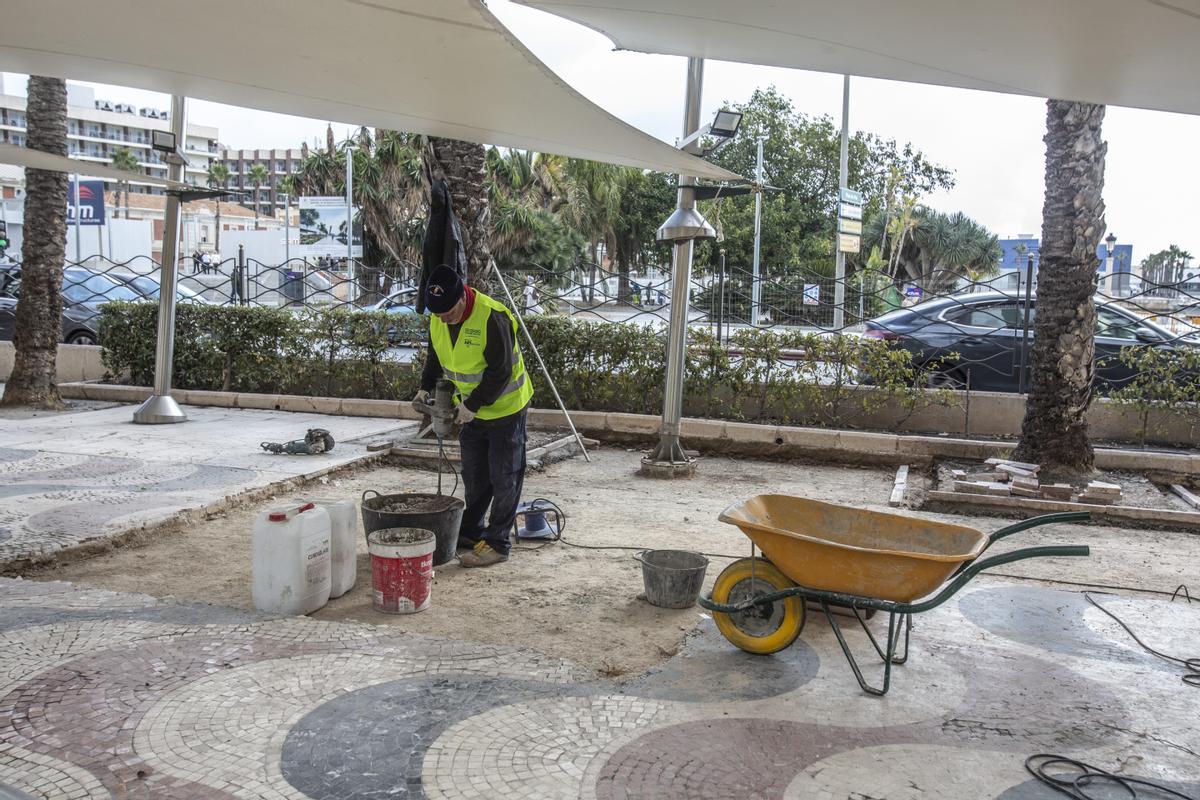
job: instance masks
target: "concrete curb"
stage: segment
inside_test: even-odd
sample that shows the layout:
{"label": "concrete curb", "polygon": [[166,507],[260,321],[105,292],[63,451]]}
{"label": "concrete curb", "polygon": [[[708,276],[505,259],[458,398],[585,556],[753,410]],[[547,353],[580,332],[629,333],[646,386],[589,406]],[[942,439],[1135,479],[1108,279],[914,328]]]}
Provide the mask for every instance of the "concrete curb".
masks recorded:
{"label": "concrete curb", "polygon": [[[896,466],[904,464],[927,465],[935,458],[957,458],[980,461],[993,457],[1007,457],[1016,445],[1015,441],[979,441],[940,436],[928,436],[769,425],[709,419],[684,418],[680,431],[689,445],[710,452],[770,458],[811,458],[861,464]],[[172,395],[180,404],[403,419],[420,418],[408,402],[186,390],[172,390]],[[597,439],[638,443],[655,440],[660,430],[659,416],[611,412],[571,411],[571,419],[580,432]],[[1185,475],[1200,475],[1200,454],[1152,452],[1103,448],[1095,449],[1096,468],[1135,471],[1155,471]],[[138,403],[150,396],[151,388],[95,383],[63,383],[58,387],[66,398]],[[556,409],[530,409],[529,423],[538,428],[566,428],[566,417]]]}
{"label": "concrete curb", "polygon": [[1109,506],[1095,504],[983,495],[965,495],[960,493],[941,491],[930,491],[922,509],[946,510],[959,514],[965,509],[986,510],[993,513],[1008,513],[1028,517],[1050,512],[1071,511],[1088,511],[1096,521],[1122,523],[1134,522],[1159,527],[1167,527],[1193,531],[1200,530],[1200,512],[1113,505]]}

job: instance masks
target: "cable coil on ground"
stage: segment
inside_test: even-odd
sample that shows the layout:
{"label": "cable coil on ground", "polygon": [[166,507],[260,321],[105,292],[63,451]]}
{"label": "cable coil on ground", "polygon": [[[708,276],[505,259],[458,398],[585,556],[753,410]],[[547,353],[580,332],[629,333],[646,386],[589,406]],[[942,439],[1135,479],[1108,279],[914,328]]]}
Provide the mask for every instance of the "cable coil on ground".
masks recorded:
{"label": "cable coil on ground", "polygon": [[[1069,797],[1079,800],[1110,800],[1117,796],[1130,798],[1134,800],[1165,800],[1172,798],[1179,800],[1200,800],[1200,798],[1177,791],[1159,783],[1143,779],[1115,774],[1081,761],[1053,754],[1040,753],[1028,757],[1025,762],[1025,769],[1042,783]],[[1106,793],[1100,795],[1089,793],[1088,788],[1096,788]],[[1124,791],[1119,795],[1114,795],[1110,790],[1118,787]],[[1052,767],[1068,768],[1060,771],[1051,771]],[[1148,791],[1139,793],[1138,786]]]}

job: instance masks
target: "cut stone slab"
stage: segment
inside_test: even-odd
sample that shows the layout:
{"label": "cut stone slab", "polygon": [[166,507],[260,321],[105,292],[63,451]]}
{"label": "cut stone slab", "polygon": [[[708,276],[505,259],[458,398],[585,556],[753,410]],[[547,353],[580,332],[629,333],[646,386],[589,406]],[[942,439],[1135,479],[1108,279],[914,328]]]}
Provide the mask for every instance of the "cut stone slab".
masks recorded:
{"label": "cut stone slab", "polygon": [[1054,500],[1069,500],[1075,495],[1075,488],[1066,484],[1044,484],[1039,487],[1043,497]]}
{"label": "cut stone slab", "polygon": [[1180,484],[1171,484],[1171,490],[1186,503],[1194,508],[1200,509],[1200,498],[1188,489]]}
{"label": "cut stone slab", "polygon": [[1020,487],[1027,490],[1039,491],[1041,485],[1036,477],[1015,477],[1011,480],[1011,484],[1015,487]]}
{"label": "cut stone slab", "polygon": [[1084,492],[1078,495],[1078,502],[1085,503],[1095,503],[1109,505],[1113,504],[1120,500],[1122,496],[1105,493],[1094,493],[1090,492]]}
{"label": "cut stone slab", "polygon": [[1122,492],[1122,487],[1118,484],[1114,484],[1098,481],[1093,481],[1088,483],[1086,491],[1090,493],[1099,494],[1109,494],[1120,495]]}
{"label": "cut stone slab", "polygon": [[1014,477],[1030,477],[1035,475],[1036,471],[1017,466],[1013,464],[1003,463],[996,467],[1001,472]]}
{"label": "cut stone slab", "polygon": [[1007,465],[1033,473],[1037,473],[1040,469],[1040,465],[1025,462],[1021,462],[1000,458],[990,458],[985,461],[986,464],[996,466]]}
{"label": "cut stone slab", "polygon": [[987,495],[1006,496],[1010,494],[1010,487],[1006,484],[994,482],[954,481],[954,488],[955,492]]}
{"label": "cut stone slab", "polygon": [[902,505],[907,484],[909,469],[909,465],[902,465],[898,468],[893,487],[889,500],[889,505],[893,507],[898,507]]}
{"label": "cut stone slab", "polygon": [[1011,486],[1011,494],[1015,496],[1030,498],[1041,498],[1041,491],[1036,487],[1031,488],[1014,483]]}
{"label": "cut stone slab", "polygon": [[1007,482],[1010,477],[1006,472],[998,471],[991,471],[976,473],[969,476],[969,480],[988,482]]}

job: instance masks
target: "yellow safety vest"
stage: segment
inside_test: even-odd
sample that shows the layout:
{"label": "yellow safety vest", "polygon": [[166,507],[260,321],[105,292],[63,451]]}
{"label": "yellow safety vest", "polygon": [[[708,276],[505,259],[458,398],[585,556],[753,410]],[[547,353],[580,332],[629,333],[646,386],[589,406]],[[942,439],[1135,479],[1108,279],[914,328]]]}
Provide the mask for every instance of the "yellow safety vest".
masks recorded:
{"label": "yellow safety vest", "polygon": [[512,326],[511,379],[494,402],[479,409],[476,416],[482,420],[498,419],[519,412],[530,402],[534,391],[525,369],[522,355],[517,340],[517,324],[509,308],[476,290],[471,314],[462,322],[457,341],[452,343],[448,325],[435,315],[430,317],[430,340],[445,375],[456,387],[461,400],[467,398],[482,380],[486,364],[484,355],[487,342],[487,322],[493,310],[503,311]]}

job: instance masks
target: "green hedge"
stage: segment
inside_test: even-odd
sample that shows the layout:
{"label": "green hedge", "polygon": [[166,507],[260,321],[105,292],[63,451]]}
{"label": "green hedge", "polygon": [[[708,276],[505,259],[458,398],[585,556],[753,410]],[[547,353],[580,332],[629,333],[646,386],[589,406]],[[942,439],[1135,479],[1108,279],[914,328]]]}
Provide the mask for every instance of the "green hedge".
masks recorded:
{"label": "green hedge", "polygon": [[[397,318],[384,312],[353,312],[341,310],[298,311],[263,307],[181,304],[177,307],[172,384],[178,388],[323,396],[404,399],[415,393],[418,379],[409,365],[400,363],[388,351],[397,336]],[[153,382],[157,312],[157,304],[112,302],[102,305],[100,328],[103,363],[111,375],[127,375],[133,385],[149,385]],[[425,334],[412,331],[406,337],[420,339]]]}
{"label": "green hedge", "polygon": [[[174,383],[178,388],[405,400],[416,392],[423,353],[418,352],[415,365],[398,363],[389,352],[388,315],[377,312],[320,311],[303,314],[272,308],[183,305],[178,306]],[[852,424],[855,417],[886,405],[909,412],[930,399],[919,389],[923,376],[912,367],[907,352],[881,341],[854,337],[739,329],[724,347],[705,329],[691,331],[685,375],[685,408],[692,414],[719,418],[811,424]],[[664,330],[640,325],[587,321],[554,315],[530,315],[526,321],[568,409],[661,414],[666,347]],[[153,377],[156,305],[146,303],[107,303],[102,309],[101,330],[104,364],[112,375],[128,375],[132,384],[149,385]],[[556,406],[549,384],[538,374],[535,358],[526,351],[526,359],[535,387],[534,406],[545,408]],[[855,386],[860,374],[870,374],[872,387]]]}

